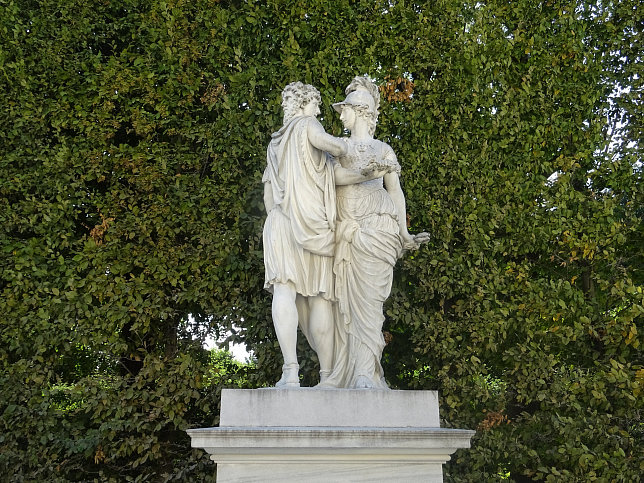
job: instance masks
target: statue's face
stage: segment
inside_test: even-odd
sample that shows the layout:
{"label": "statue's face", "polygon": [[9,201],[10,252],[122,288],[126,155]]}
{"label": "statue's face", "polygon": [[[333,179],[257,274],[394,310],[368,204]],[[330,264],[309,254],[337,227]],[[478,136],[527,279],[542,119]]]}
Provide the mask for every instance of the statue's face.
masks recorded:
{"label": "statue's face", "polygon": [[287,94],[282,94],[282,104],[281,102],[282,109],[286,111],[293,100],[292,96]]}
{"label": "statue's face", "polygon": [[343,105],[341,113],[340,118],[343,124],[346,129],[350,130],[354,127],[356,119],[356,114],[352,106],[348,105]]}
{"label": "statue's face", "polygon": [[318,102],[314,100],[312,100],[304,106],[302,110],[304,115],[307,116],[311,116],[315,117],[319,115],[321,113],[319,107]]}

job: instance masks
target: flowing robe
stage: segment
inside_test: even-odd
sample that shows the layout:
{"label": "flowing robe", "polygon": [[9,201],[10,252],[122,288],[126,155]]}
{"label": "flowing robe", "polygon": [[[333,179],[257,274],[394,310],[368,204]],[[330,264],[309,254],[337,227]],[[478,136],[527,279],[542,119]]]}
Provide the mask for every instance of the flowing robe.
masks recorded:
{"label": "flowing robe", "polygon": [[273,135],[267,150],[267,164],[262,181],[270,184],[274,205],[267,217],[263,232],[265,275],[265,288],[271,292],[274,283],[293,283],[297,293],[307,297],[320,295],[329,300],[333,299],[333,258],[335,246],[335,185],[333,168],[324,152],[313,146],[308,139],[308,128],[310,123],[320,123],[313,117],[299,116],[292,119]]}
{"label": "flowing robe", "polygon": [[[398,218],[393,200],[383,186],[383,178],[337,187],[337,199],[338,221],[334,270],[336,277],[336,318],[334,368],[324,385],[338,387],[358,387],[360,375],[366,378],[374,388],[387,388],[380,360],[385,345],[382,329],[384,320],[383,304],[390,294],[395,263],[402,253],[402,240],[399,233]],[[344,168],[360,170],[374,160],[380,160],[392,165],[397,172],[401,169],[392,150],[388,145],[377,140],[364,143],[349,143],[349,153],[338,160]]]}

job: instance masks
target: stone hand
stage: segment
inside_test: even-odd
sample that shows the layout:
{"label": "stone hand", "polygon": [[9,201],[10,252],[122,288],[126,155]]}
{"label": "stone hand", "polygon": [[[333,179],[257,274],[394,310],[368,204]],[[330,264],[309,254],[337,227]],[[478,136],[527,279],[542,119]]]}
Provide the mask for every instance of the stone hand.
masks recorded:
{"label": "stone hand", "polygon": [[369,163],[361,172],[362,175],[369,179],[375,179],[383,177],[388,173],[392,171],[393,167],[386,163],[379,161],[374,160]]}
{"label": "stone hand", "polygon": [[421,244],[426,243],[430,240],[430,235],[426,232],[422,232],[415,235],[407,234],[407,236],[403,236],[403,249],[408,250],[414,250],[419,248]]}

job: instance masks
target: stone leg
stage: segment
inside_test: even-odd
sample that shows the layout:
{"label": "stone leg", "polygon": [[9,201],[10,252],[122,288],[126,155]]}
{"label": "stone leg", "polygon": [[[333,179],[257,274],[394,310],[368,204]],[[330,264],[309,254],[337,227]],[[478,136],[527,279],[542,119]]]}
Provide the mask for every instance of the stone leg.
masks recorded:
{"label": "stone leg", "polygon": [[319,296],[309,298],[310,317],[309,322],[309,329],[311,337],[313,340],[313,347],[317,354],[320,365],[320,372],[322,376],[330,374],[332,369],[334,352],[333,315],[333,311],[331,302]]}
{"label": "stone leg", "polygon": [[290,386],[295,385],[299,386],[297,352],[297,337],[298,313],[295,301],[296,299],[296,292],[294,287],[290,284],[275,284],[273,288],[272,314],[274,326],[284,360],[284,364],[282,377],[278,383],[279,386]]}

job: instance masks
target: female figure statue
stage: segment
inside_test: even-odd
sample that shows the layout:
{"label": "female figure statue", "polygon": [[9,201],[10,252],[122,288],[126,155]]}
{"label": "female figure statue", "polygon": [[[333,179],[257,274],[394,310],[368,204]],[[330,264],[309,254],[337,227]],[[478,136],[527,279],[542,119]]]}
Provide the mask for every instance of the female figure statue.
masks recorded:
{"label": "female figure statue", "polygon": [[410,235],[407,230],[405,199],[399,183],[400,166],[391,147],[385,143],[373,138],[377,120],[379,103],[379,90],[367,77],[356,77],[346,89],[347,99],[333,105],[346,128],[352,132],[347,140],[347,152],[337,157],[338,168],[361,171],[367,178],[377,173],[377,178],[336,187],[336,205],[337,215],[335,257],[334,263],[336,306],[336,334],[334,368],[331,375],[322,385],[335,387],[387,389],[380,360],[385,343],[381,330],[384,321],[383,304],[390,294],[395,263],[405,249],[414,249],[429,239],[429,234]]}

